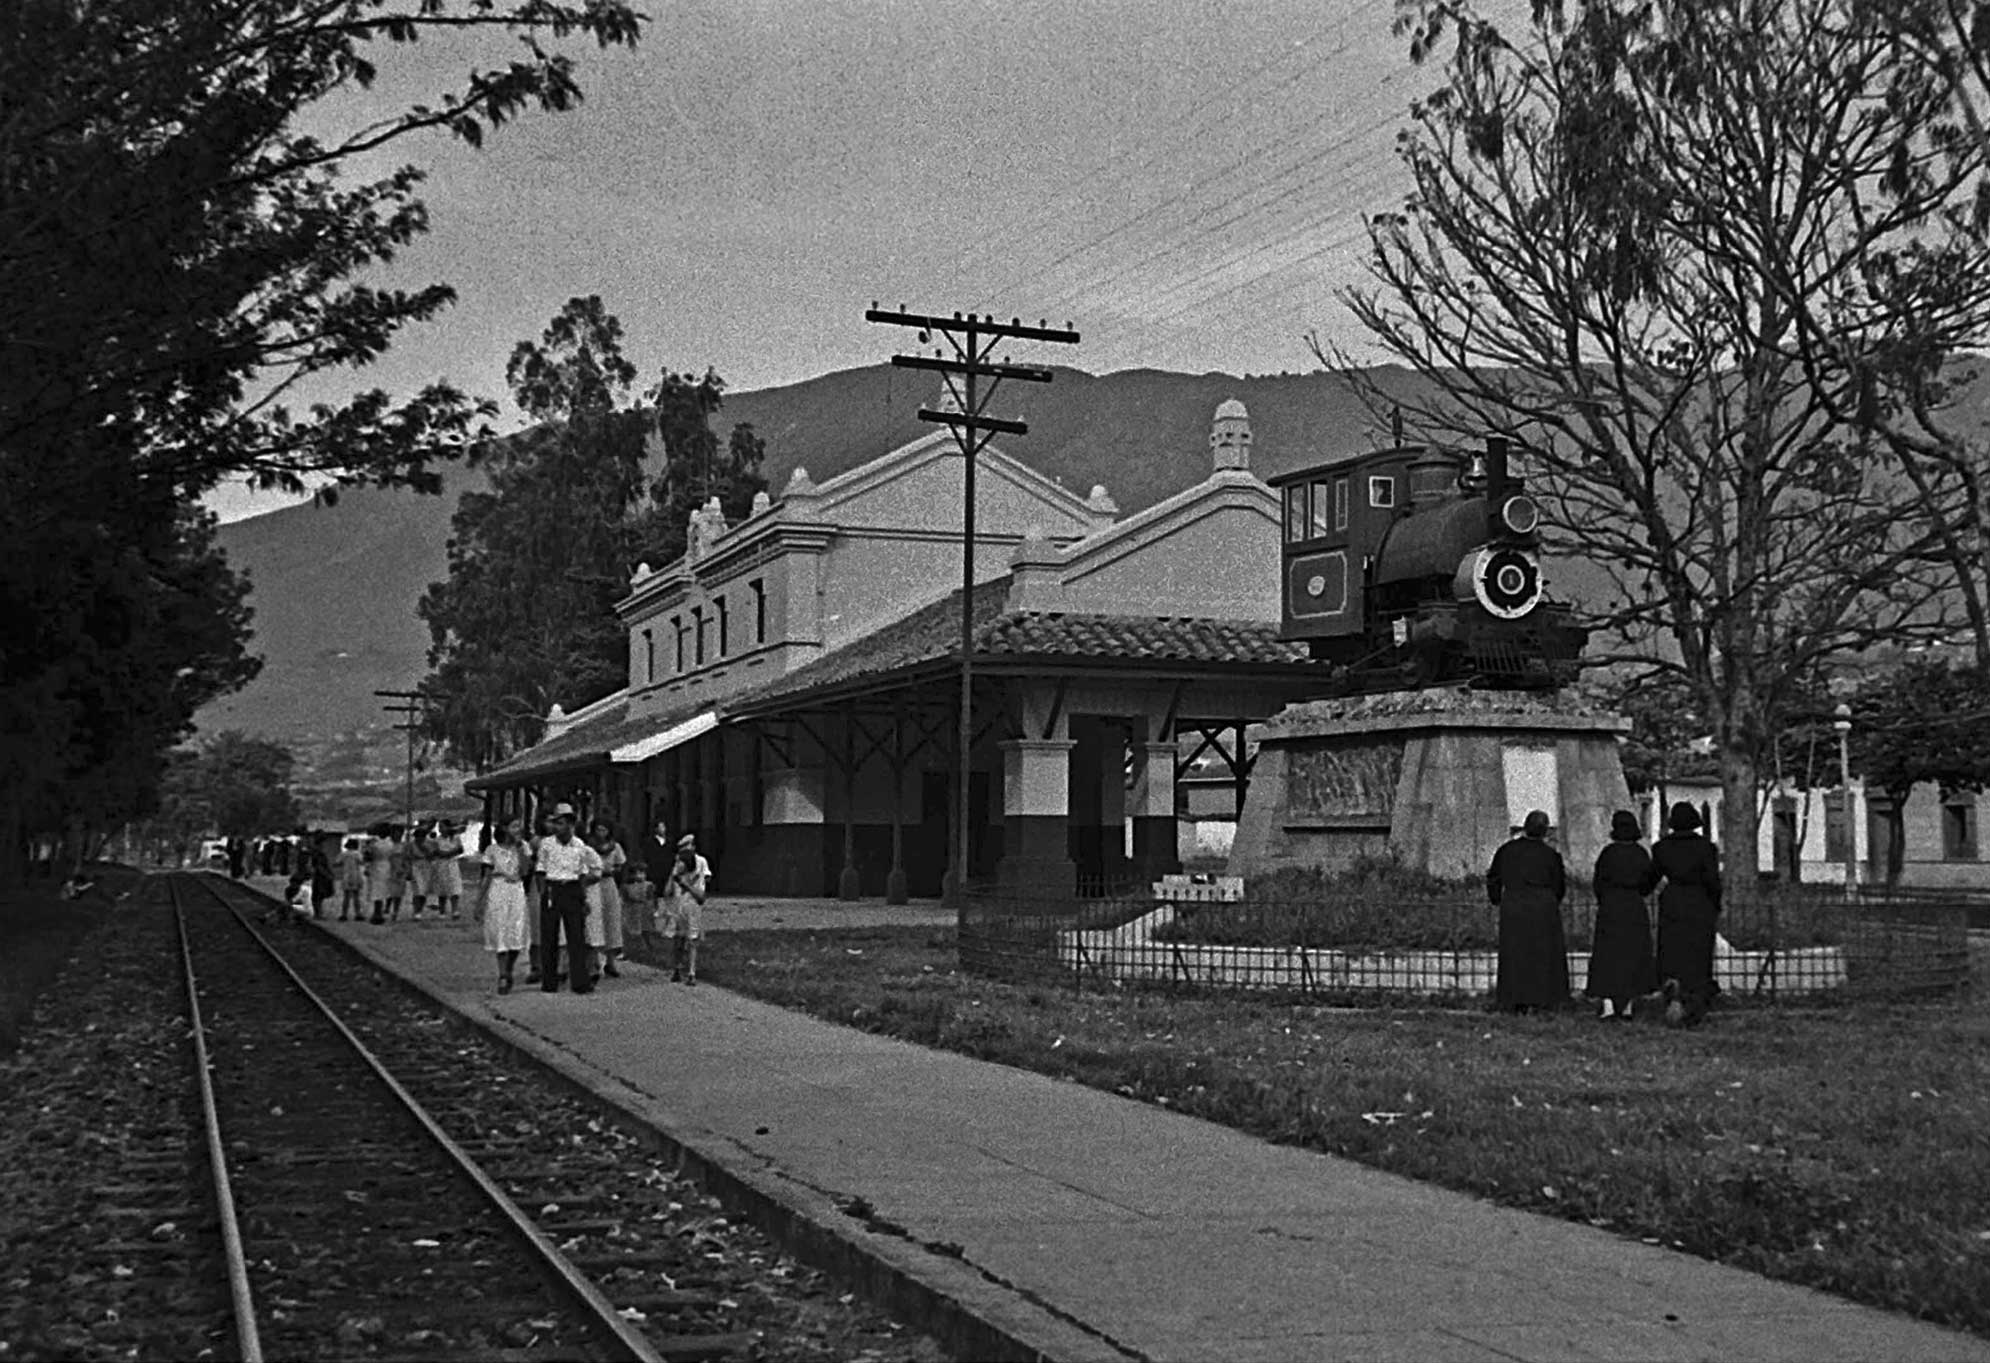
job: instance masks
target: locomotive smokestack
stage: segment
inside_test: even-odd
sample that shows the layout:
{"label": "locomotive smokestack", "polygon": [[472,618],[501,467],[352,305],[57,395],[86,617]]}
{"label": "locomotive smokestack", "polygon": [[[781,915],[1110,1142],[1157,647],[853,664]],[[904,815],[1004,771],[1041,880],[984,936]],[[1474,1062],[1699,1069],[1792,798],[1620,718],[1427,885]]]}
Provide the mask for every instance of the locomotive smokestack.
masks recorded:
{"label": "locomotive smokestack", "polygon": [[1509,442],[1503,436],[1487,436],[1486,441],[1485,466],[1487,480],[1486,491],[1489,505],[1497,507],[1511,488],[1508,461]]}

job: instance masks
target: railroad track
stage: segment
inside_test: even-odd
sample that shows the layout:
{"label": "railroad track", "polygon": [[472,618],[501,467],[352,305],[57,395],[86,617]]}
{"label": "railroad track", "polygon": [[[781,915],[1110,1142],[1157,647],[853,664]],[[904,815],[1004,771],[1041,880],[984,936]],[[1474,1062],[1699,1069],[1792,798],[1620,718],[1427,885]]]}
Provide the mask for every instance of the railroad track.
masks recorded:
{"label": "railroad track", "polygon": [[246,1360],[368,1357],[708,1359],[765,1355],[765,1333],[735,1329],[725,1317],[740,1304],[700,1285],[697,1233],[684,1234],[682,1194],[594,1120],[577,1132],[517,1117],[521,1102],[476,1075],[437,1027],[368,1012],[365,998],[324,999],[282,958],[309,955],[313,986],[339,996],[348,977],[372,972],[317,935],[263,923],[271,901],[226,881],[198,875],[167,878],[184,948],[194,1044],[200,1050],[214,1193],[235,1322],[234,1355]]}

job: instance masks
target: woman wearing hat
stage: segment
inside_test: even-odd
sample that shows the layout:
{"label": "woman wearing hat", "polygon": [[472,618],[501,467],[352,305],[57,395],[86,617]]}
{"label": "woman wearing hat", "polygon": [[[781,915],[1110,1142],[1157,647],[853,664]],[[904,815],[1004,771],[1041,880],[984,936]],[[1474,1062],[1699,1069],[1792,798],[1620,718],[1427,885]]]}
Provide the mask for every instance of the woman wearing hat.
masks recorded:
{"label": "woman wearing hat", "polygon": [[1721,878],[1717,848],[1701,833],[1702,817],[1692,805],[1681,801],[1672,806],[1667,819],[1668,832],[1653,846],[1652,857],[1654,876],[1663,884],[1658,903],[1658,973],[1667,997],[1667,1022],[1691,1025],[1701,1020],[1715,991],[1712,969],[1715,926],[1721,907]]}
{"label": "woman wearing hat", "polygon": [[1651,925],[1645,901],[1656,883],[1651,856],[1641,844],[1642,831],[1633,812],[1621,809],[1613,814],[1610,843],[1600,852],[1595,865],[1592,884],[1596,905],[1594,936],[1584,996],[1601,1000],[1601,1018],[1629,1018],[1633,999],[1655,992],[1658,986],[1652,950]]}
{"label": "woman wearing hat", "polygon": [[1527,813],[1521,835],[1498,848],[1486,877],[1489,901],[1499,909],[1499,948],[1495,995],[1496,1008],[1519,1012],[1567,1006],[1571,993],[1565,938],[1559,908],[1566,893],[1566,875],[1562,855],[1545,841],[1551,822],[1544,810]]}

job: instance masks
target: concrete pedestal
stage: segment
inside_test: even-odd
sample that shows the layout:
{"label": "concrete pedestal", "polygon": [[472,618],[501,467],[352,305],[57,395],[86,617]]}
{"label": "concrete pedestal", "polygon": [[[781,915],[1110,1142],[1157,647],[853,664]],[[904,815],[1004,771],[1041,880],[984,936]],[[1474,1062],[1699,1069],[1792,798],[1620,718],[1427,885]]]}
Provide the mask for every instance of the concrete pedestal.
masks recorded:
{"label": "concrete pedestal", "polygon": [[1393,855],[1407,865],[1447,877],[1481,877],[1497,847],[1514,835],[1527,810],[1544,809],[1555,823],[1551,841],[1565,854],[1572,881],[1585,881],[1608,834],[1612,810],[1631,807],[1617,744],[1629,721],[1554,694],[1434,689],[1290,705],[1258,732],[1259,749],[1228,869],[1247,878],[1285,867],[1315,867],[1336,872],[1363,855]]}

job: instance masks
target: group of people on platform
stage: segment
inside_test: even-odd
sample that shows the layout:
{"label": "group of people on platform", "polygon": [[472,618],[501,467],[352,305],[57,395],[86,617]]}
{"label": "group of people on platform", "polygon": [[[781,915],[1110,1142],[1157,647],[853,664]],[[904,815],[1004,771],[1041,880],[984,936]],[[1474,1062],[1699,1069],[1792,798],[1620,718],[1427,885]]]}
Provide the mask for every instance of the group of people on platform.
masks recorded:
{"label": "group of people on platform", "polygon": [[[1721,910],[1721,874],[1717,848],[1702,832],[1702,815],[1682,801],[1670,807],[1666,832],[1647,851],[1637,816],[1621,809],[1613,814],[1610,841],[1599,854],[1592,874],[1596,919],[1584,996],[1599,1002],[1601,1019],[1629,1019],[1636,1000],[1663,993],[1668,1023],[1690,1026],[1702,1021],[1718,989],[1713,974],[1716,923]],[[1568,886],[1562,855],[1546,841],[1551,819],[1544,811],[1527,814],[1519,836],[1497,849],[1486,876],[1488,898],[1499,910],[1499,948],[1494,1005],[1512,1011],[1548,1010],[1566,1005],[1572,993],[1560,906]],[[1656,952],[1646,899],[1658,889]]]}
{"label": "group of people on platform", "polygon": [[445,818],[415,824],[412,828],[385,822],[373,825],[365,839],[347,838],[337,860],[341,894],[340,921],[355,919],[380,924],[400,920],[404,900],[409,906],[411,919],[421,920],[432,902],[436,917],[460,918],[463,895],[464,824]]}
{"label": "group of people on platform", "polygon": [[487,950],[497,958],[499,994],[511,992],[518,956],[528,955],[527,982],[554,993],[565,978],[574,994],[589,994],[603,976],[614,978],[632,932],[649,948],[660,933],[672,941],[672,980],[695,985],[702,912],[712,871],[689,832],[672,843],[666,822],[659,820],[633,857],[622,847],[607,821],[593,820],[586,839],[577,837],[577,813],[570,804],[553,805],[538,836],[528,837],[517,815],[499,821],[480,860],[483,870],[475,905]]}

